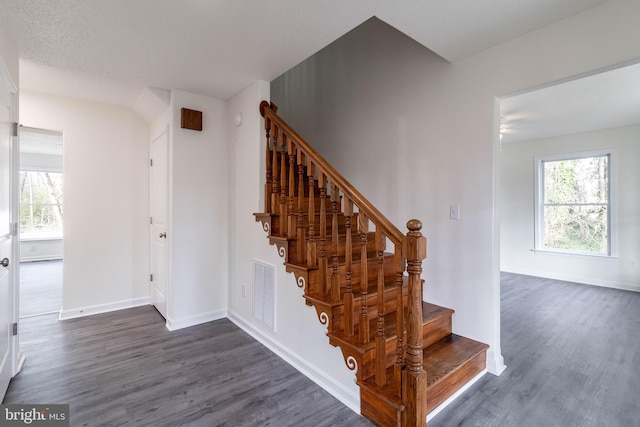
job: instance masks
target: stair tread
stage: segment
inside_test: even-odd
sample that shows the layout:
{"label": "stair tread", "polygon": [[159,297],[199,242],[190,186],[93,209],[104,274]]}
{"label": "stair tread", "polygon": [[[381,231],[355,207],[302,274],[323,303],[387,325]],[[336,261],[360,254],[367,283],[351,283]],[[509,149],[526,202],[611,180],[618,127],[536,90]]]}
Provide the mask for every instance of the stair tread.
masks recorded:
{"label": "stair tread", "polygon": [[443,380],[466,362],[488,348],[488,345],[477,341],[454,334],[451,334],[434,344],[423,350],[423,366],[427,374],[427,388],[431,387]]}
{"label": "stair tread", "polygon": [[[464,365],[465,362],[471,360],[481,352],[486,350],[489,346],[483,343],[452,333],[436,343],[423,350],[423,368],[427,374],[427,390],[433,387],[443,380],[458,368]],[[387,384],[383,386],[376,385],[374,377],[364,380],[361,384],[391,399],[395,396],[396,385],[393,379],[394,367],[389,367],[387,370]]]}

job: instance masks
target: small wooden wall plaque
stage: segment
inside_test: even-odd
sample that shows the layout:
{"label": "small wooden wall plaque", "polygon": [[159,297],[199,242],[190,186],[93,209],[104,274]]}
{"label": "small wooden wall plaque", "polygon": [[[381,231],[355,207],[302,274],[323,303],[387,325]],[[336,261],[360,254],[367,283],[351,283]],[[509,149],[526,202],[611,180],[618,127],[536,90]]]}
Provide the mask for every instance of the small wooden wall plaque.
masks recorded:
{"label": "small wooden wall plaque", "polygon": [[181,128],[185,129],[189,129],[198,131],[202,131],[202,112],[185,108],[181,108]]}

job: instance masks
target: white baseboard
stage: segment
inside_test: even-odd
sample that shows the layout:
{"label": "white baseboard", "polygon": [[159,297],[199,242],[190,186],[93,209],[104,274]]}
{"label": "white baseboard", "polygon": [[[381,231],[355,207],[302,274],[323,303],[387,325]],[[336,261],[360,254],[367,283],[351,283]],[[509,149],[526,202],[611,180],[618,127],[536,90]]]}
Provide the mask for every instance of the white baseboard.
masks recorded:
{"label": "white baseboard", "polygon": [[502,269],[501,271],[508,273],[518,274],[544,278],[564,281],[581,284],[624,290],[631,291],[640,292],[640,285],[630,283],[601,280],[585,277],[535,271],[531,271],[519,269],[511,270],[513,269]]}
{"label": "white baseboard", "polygon": [[25,256],[20,258],[20,262],[33,262],[46,261],[63,260],[63,256],[62,255],[58,256],[50,256],[44,255],[42,256],[31,256],[33,257]]}
{"label": "white baseboard", "polygon": [[83,317],[98,314],[136,307],[151,304],[149,296],[134,299],[90,306],[67,310],[63,307],[59,315],[59,320],[64,320]]}
{"label": "white baseboard", "polygon": [[13,375],[14,376],[21,372],[22,369],[26,360],[26,358],[24,354],[20,348],[19,353],[17,359],[17,363],[14,370]]}
{"label": "white baseboard", "polygon": [[329,378],[325,372],[319,370],[290,349],[279,343],[244,321],[239,315],[231,310],[229,310],[228,317],[231,321],[263,345],[333,396],[356,413],[360,414],[360,398],[358,394],[354,394],[338,383]]}
{"label": "white baseboard", "polygon": [[186,317],[175,319],[168,317],[166,320],[166,326],[169,331],[173,331],[217,320],[227,317],[227,309],[221,309],[193,316]]}
{"label": "white baseboard", "polygon": [[494,375],[498,376],[508,367],[504,363],[504,359],[499,348],[496,352],[491,346],[487,352],[487,358],[486,367],[488,372]]}

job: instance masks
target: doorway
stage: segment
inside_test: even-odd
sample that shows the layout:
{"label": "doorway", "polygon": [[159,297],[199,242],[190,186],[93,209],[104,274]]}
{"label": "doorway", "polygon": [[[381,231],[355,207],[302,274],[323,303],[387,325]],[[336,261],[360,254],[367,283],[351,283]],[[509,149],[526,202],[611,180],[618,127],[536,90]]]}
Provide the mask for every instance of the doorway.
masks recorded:
{"label": "doorway", "polygon": [[168,312],[168,288],[169,284],[168,269],[168,239],[167,235],[168,227],[168,164],[169,133],[167,128],[158,136],[150,141],[150,226],[149,230],[150,242],[150,293],[152,304],[166,320]]}
{"label": "doorway", "polygon": [[640,65],[637,61],[501,99],[500,104],[500,149],[497,157],[500,174],[498,190],[501,245],[500,268],[506,272],[613,288],[640,291],[640,270],[636,267],[640,256],[637,243],[640,237],[637,218],[640,207],[636,184],[640,178],[636,162],[640,155],[640,109]]}
{"label": "doorway", "polygon": [[63,140],[61,132],[36,128],[22,127],[20,131],[20,174],[19,178],[20,226],[20,318],[59,313],[62,306],[63,236]]}

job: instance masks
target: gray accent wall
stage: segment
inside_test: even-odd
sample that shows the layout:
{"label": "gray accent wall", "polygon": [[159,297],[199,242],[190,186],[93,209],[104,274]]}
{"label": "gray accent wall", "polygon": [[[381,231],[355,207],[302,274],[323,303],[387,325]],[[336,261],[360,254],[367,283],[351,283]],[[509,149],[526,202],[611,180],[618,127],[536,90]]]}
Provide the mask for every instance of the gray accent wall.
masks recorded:
{"label": "gray accent wall", "polygon": [[[271,100],[279,106],[279,113],[369,199],[398,226],[403,228],[408,218],[419,218],[424,223],[423,234],[428,238],[428,255],[424,264],[425,300],[455,309],[453,328],[455,332],[490,344],[488,370],[497,374],[504,369],[500,347],[500,213],[498,209],[498,185],[502,160],[499,156],[499,98],[637,61],[640,57],[640,45],[628,42],[640,38],[640,29],[635,22],[640,6],[632,2],[609,2],[604,5],[547,26],[458,62],[450,63],[376,18],[371,19],[271,82]],[[460,220],[449,220],[450,205],[459,205]]]}

